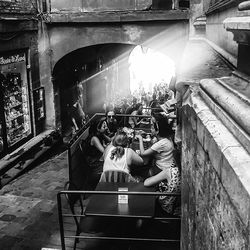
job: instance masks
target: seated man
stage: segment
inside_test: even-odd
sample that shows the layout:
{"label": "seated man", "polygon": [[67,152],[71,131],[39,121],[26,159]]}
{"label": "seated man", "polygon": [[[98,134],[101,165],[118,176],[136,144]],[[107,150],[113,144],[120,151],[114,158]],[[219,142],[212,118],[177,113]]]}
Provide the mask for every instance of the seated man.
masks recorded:
{"label": "seated man", "polygon": [[111,110],[106,113],[106,121],[109,133],[108,135],[109,137],[113,137],[117,131],[118,127],[118,123],[115,117],[115,112],[112,110]]}
{"label": "seated man", "polygon": [[141,103],[139,103],[136,105],[136,109],[131,113],[131,115],[135,115],[130,117],[129,118],[129,122],[128,120],[129,125],[131,128],[135,128],[137,126],[141,123],[141,119],[137,117],[134,116],[137,115],[142,115],[142,111],[143,107]]}

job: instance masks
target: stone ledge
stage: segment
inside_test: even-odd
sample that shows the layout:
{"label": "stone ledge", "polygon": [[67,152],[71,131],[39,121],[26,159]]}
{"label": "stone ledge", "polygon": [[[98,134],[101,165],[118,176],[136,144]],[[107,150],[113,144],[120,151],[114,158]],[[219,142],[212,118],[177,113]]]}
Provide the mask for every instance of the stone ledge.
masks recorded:
{"label": "stone ledge", "polygon": [[89,23],[98,22],[102,23],[109,22],[123,22],[146,21],[161,21],[176,20],[174,21],[181,20],[188,20],[189,16],[189,10],[157,10],[159,11],[153,10],[155,11],[109,11],[97,12],[75,13],[64,13],[50,14],[45,22],[49,24],[56,23],[68,23],[72,22],[83,23]]}
{"label": "stone ledge", "polygon": [[[201,81],[201,89],[200,94],[203,99],[209,108],[219,117],[222,122],[241,143],[250,154],[250,111],[249,113],[250,106],[249,99],[245,96],[241,95],[237,95],[234,93],[239,91],[230,87],[230,83],[237,81],[231,77],[225,77],[227,78],[213,79],[206,79]],[[239,80],[236,84],[239,89],[240,84]],[[246,89],[244,86],[244,92]],[[223,85],[220,83],[224,82]]]}
{"label": "stone ledge", "polygon": [[250,30],[250,16],[243,16],[239,17],[234,17],[226,18],[223,22],[224,28],[227,30]]}
{"label": "stone ledge", "polygon": [[[250,16],[242,16],[240,17],[236,17],[226,18],[223,22],[224,28],[228,31],[232,32],[234,36],[234,39],[237,43],[247,45],[250,43]],[[238,62],[240,59],[238,55],[238,57]]]}
{"label": "stone ledge", "polygon": [[[207,152],[210,161],[222,184],[230,198],[230,200],[237,210],[240,216],[242,221],[245,225],[247,227],[250,217],[250,155],[240,144],[237,140],[223,124],[221,121],[212,119],[207,120],[206,115],[210,112],[210,117],[215,116],[210,109],[210,111],[206,110],[196,113],[197,117],[197,136],[203,149]],[[194,103],[204,106],[204,102],[200,96],[191,96]]]}
{"label": "stone ledge", "polygon": [[[210,111],[208,106],[207,109],[203,109],[202,111],[197,112],[197,108],[194,108],[197,116],[197,137],[204,149],[208,154],[213,165],[217,171],[219,177],[221,173],[220,166],[222,155],[225,150],[230,147],[237,147],[241,145],[236,139],[215,115],[215,114]],[[196,96],[191,98],[196,105],[196,106],[200,106],[204,107],[206,105],[200,96]]]}
{"label": "stone ledge", "polygon": [[238,125],[222,108],[218,105],[214,103],[211,99],[205,92],[201,91],[201,96],[203,99],[214,113],[214,114],[218,116],[222,122],[241,143],[245,148],[246,150],[250,151],[250,137],[246,134],[244,130],[238,126]]}

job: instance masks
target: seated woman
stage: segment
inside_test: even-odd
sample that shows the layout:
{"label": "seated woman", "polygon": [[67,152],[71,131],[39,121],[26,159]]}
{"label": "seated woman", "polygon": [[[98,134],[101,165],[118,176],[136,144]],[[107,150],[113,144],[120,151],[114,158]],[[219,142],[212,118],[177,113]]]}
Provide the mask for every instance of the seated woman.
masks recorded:
{"label": "seated woman", "polygon": [[[130,174],[130,167],[133,165],[139,166],[143,166],[143,159],[136,153],[130,148],[128,148],[128,141],[129,141],[126,133],[122,131],[118,131],[113,139],[112,143],[106,148],[104,155],[104,161],[103,172],[111,170],[118,171],[122,171],[126,173]],[[135,181],[135,180],[131,175],[131,181]]]}
{"label": "seated woman", "polygon": [[98,182],[100,178],[101,174],[103,170],[103,155],[105,148],[108,143],[110,143],[111,139],[105,134],[107,130],[107,126],[105,118],[103,118],[99,121],[96,121],[90,125],[89,131],[89,135],[85,142],[86,142],[85,149],[86,147],[86,154],[87,162],[90,168],[90,176],[91,174],[90,182],[90,186],[94,189]]}
{"label": "seated woman", "polygon": [[[158,125],[159,131],[157,137],[158,141],[152,145],[149,149],[145,150],[144,149],[142,135],[135,136],[139,139],[140,155],[143,156],[152,156],[155,160],[155,175],[148,178],[144,181],[144,186],[150,186],[157,185],[158,190],[161,192],[180,192],[180,186],[181,182],[180,173],[179,169],[175,162],[173,153],[174,149],[174,145],[172,141],[171,137],[173,133],[172,128],[168,123],[164,117],[159,117],[158,121]],[[173,213],[174,206],[176,201],[176,197],[166,196],[159,196],[159,202],[163,210],[168,213]]]}

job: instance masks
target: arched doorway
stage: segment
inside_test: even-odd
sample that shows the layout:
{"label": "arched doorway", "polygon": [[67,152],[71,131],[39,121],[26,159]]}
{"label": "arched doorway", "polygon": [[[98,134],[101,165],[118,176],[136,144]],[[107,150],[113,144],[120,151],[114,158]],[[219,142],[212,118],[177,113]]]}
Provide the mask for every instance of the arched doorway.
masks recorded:
{"label": "arched doorway", "polygon": [[154,92],[155,86],[159,85],[163,85],[168,88],[171,81],[176,75],[174,62],[171,58],[166,55],[162,53],[145,46],[137,45],[131,52],[129,56],[130,81],[130,89],[131,93],[135,95],[139,91],[150,92],[150,93]]}
{"label": "arched doorway", "polygon": [[53,71],[53,80],[55,92],[56,120],[61,126],[63,133],[67,133],[71,127],[70,107],[78,100],[84,112],[90,116],[97,112],[103,112],[103,103],[112,96],[112,91],[114,92],[118,90],[123,93],[129,91],[129,82],[128,55],[134,47],[134,45],[121,44],[100,44],[98,45],[90,46],[76,50],[66,55],[57,62]]}

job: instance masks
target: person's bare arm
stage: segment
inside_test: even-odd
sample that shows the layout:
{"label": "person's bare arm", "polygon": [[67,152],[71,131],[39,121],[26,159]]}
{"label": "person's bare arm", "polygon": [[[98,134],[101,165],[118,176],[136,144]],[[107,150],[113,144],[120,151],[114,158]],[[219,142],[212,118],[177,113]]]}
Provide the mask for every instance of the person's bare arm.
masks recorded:
{"label": "person's bare arm", "polygon": [[132,118],[135,125],[136,126],[137,126],[141,123],[140,119],[138,122],[138,118],[134,116]]}
{"label": "person's bare arm", "polygon": [[79,129],[76,122],[74,118],[72,116],[72,121],[74,125],[76,130],[80,130]]}
{"label": "person's bare arm", "polygon": [[144,162],[142,158],[135,152],[131,149],[129,147],[128,152],[129,154],[128,165],[135,165],[140,166],[144,165]]}
{"label": "person's bare arm", "polygon": [[93,138],[92,136],[91,143],[91,144],[97,148],[101,153],[104,153],[104,149],[105,150],[102,144],[99,139],[95,136]]}
{"label": "person's bare arm", "polygon": [[152,186],[157,184],[166,179],[167,179],[169,182],[171,177],[170,175],[170,171],[166,169],[167,170],[162,170],[161,172],[156,175],[152,176],[148,178],[144,181],[144,186]]}
{"label": "person's bare arm", "polygon": [[137,137],[139,141],[140,155],[143,156],[150,156],[154,154],[156,152],[150,148],[149,148],[145,150],[144,147],[143,143],[143,139],[141,135],[136,135],[136,139]]}
{"label": "person's bare arm", "polygon": [[104,152],[103,156],[104,154],[104,161],[106,159],[107,155],[107,154],[109,150],[112,145],[110,144],[105,148]]}

